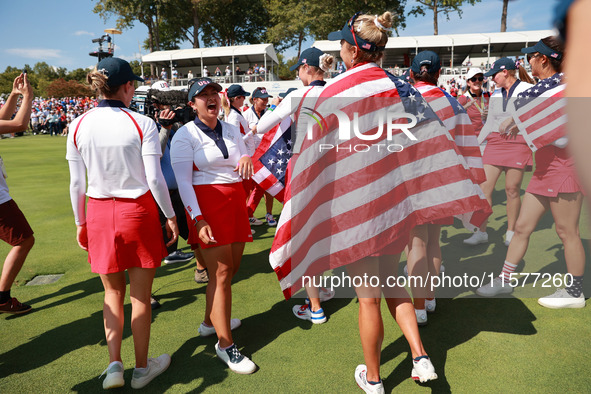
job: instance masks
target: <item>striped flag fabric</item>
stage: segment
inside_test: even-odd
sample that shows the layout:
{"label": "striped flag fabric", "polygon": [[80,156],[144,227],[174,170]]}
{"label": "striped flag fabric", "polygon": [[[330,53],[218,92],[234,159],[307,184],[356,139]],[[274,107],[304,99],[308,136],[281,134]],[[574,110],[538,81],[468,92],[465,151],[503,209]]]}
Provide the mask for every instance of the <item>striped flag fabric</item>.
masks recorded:
{"label": "striped flag fabric", "polygon": [[532,87],[519,94],[515,103],[515,111],[514,119],[516,124],[531,150],[534,152],[543,147],[552,143],[562,137],[566,136],[566,124],[567,120],[566,109],[566,99],[564,95],[565,84],[562,83],[563,73],[557,73],[552,76],[541,81]]}
{"label": "striped flag fabric", "polygon": [[264,135],[261,142],[252,158],[253,162],[254,171],[252,179],[262,187],[266,191],[279,201],[284,203],[285,184],[285,180],[287,168],[287,164],[292,154],[291,125],[291,118],[288,117]]}
{"label": "striped flag fabric", "polygon": [[436,86],[421,82],[416,82],[415,87],[427,101],[439,118],[444,124],[454,140],[458,148],[459,153],[465,160],[475,181],[479,184],[486,181],[486,176],[484,171],[482,158],[477,137],[468,114],[461,104],[453,97],[448,93]]}
{"label": "striped flag fabric", "polygon": [[488,204],[458,156],[453,143],[443,125],[417,90],[371,63],[358,66],[340,75],[327,84],[319,97],[311,98],[303,104],[292,128],[294,138],[293,155],[290,164],[291,179],[270,255],[270,263],[277,275],[285,297],[289,298],[302,287],[302,277],[319,274],[327,270],[350,264],[370,255],[400,253],[408,242],[410,230],[415,226],[477,209],[485,209]]}

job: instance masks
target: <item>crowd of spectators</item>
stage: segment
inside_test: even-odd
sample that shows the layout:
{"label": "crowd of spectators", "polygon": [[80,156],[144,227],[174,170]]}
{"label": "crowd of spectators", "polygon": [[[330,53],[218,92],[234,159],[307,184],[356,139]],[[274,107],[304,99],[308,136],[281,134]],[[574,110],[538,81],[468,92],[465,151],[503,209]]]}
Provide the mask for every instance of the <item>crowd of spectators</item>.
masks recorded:
{"label": "crowd of spectators", "polygon": [[[46,98],[36,97],[33,101],[33,106],[31,114],[31,118],[28,129],[35,135],[40,134],[59,135],[66,136],[69,124],[77,117],[81,115],[85,112],[97,106],[98,100],[93,97],[82,97]],[[0,98],[0,109],[4,104],[4,100]]]}

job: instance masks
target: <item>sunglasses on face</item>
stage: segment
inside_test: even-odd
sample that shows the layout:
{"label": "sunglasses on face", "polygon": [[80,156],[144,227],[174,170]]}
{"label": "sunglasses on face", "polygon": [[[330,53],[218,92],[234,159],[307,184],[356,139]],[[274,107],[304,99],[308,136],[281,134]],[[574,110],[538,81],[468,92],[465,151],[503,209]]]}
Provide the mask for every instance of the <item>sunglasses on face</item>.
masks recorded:
{"label": "sunglasses on face", "polygon": [[527,59],[529,63],[530,62],[532,58],[536,58],[542,55],[540,53],[536,53],[532,55],[527,55]]}
{"label": "sunglasses on face", "polygon": [[469,81],[474,82],[478,81],[482,82],[484,79],[484,77],[482,76],[478,77],[473,77],[469,79]]}

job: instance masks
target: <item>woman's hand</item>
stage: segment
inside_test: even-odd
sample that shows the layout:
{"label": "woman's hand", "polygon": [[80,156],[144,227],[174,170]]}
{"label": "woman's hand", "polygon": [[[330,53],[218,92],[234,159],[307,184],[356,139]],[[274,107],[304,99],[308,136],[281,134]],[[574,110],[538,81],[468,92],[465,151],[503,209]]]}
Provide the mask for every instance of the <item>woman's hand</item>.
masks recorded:
{"label": "woman's hand", "polygon": [[257,125],[255,125],[251,128],[251,132],[253,133],[253,135],[257,133]]}
{"label": "woman's hand", "polygon": [[165,245],[168,247],[178,240],[179,231],[177,223],[176,216],[173,217],[168,219],[167,219],[165,228],[166,226],[167,237],[169,238],[169,242]]}
{"label": "woman's hand", "polygon": [[88,243],[87,228],[86,223],[82,225],[77,225],[77,236],[76,234],[77,241],[79,245],[83,250],[88,251]]}
{"label": "woman's hand", "polygon": [[197,222],[196,227],[198,234],[198,235],[200,239],[204,244],[209,245],[217,243],[218,242],[214,239],[213,234],[211,228],[208,223],[204,220],[201,220]]}
{"label": "woman's hand", "polygon": [[516,138],[516,137],[519,132],[519,130],[516,125],[513,119],[514,118],[508,118],[504,121],[503,121],[499,127],[499,133],[509,138]]}
{"label": "woman's hand", "polygon": [[234,172],[238,171],[239,174],[243,179],[248,180],[252,176],[253,172],[253,166],[252,161],[250,157],[246,155],[244,155],[244,156],[240,158],[236,167],[234,170]]}
{"label": "woman's hand", "polygon": [[281,97],[277,96],[272,100],[272,105],[278,106],[281,102],[282,101]]}

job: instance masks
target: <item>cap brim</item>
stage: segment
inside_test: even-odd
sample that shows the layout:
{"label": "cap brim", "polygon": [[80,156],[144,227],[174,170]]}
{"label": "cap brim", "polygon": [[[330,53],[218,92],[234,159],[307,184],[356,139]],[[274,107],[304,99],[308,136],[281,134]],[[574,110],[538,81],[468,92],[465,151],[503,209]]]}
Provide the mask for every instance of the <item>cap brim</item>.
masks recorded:
{"label": "cap brim", "polygon": [[342,39],[344,39],[342,32],[343,31],[335,31],[328,34],[328,40],[333,41],[338,41]]}
{"label": "cap brim", "polygon": [[491,76],[495,74],[501,70],[492,69],[487,72],[483,74],[485,75],[483,76],[487,77]]}
{"label": "cap brim", "polygon": [[297,62],[299,63],[297,63],[294,65],[290,67],[290,71],[294,71],[304,63]]}
{"label": "cap brim", "polygon": [[527,54],[536,52],[538,51],[534,48],[536,47],[528,47],[526,48],[522,48],[521,51],[522,53]]}
{"label": "cap brim", "polygon": [[139,82],[144,82],[146,81],[142,78],[136,75],[134,75],[134,80],[141,81]]}

